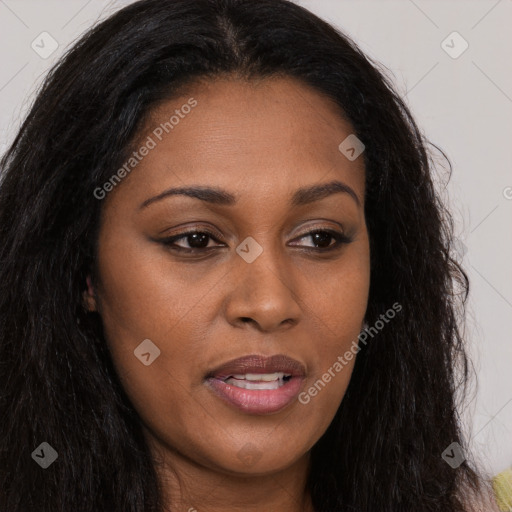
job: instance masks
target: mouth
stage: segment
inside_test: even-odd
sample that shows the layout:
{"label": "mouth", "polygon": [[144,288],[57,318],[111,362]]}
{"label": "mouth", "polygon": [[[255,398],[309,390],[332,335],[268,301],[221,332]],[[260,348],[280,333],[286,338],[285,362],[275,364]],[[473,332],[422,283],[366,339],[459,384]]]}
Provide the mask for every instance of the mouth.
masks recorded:
{"label": "mouth", "polygon": [[296,399],[305,378],[305,367],[299,362],[287,356],[279,355],[268,357],[256,355],[251,355],[228,362],[207,374],[205,380],[205,384],[216,396],[237,409],[249,414],[272,414],[280,411],[289,405]]}

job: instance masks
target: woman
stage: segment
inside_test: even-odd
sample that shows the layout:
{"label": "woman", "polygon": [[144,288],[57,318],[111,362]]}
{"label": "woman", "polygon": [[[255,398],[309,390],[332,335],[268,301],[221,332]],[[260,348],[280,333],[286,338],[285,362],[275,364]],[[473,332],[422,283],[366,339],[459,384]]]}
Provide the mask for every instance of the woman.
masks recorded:
{"label": "woman", "polygon": [[466,386],[468,366],[458,324],[468,287],[466,275],[450,255],[452,240],[450,218],[434,191],[427,148],[407,108],[383,76],[348,38],[298,5],[283,0],[142,0],[126,7],[87,33],[50,73],[27,118],[1,163],[0,226],[3,242],[0,254],[1,418],[0,509],[8,512],[63,510],[85,511],[264,510],[295,511],[455,511],[490,510],[486,485],[469,462],[459,427],[456,392]]}

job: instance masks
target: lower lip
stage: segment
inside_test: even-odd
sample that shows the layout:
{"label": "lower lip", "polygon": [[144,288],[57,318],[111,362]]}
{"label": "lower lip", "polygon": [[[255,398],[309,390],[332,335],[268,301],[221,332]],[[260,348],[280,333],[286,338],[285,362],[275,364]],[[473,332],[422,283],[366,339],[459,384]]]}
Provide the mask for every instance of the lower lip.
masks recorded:
{"label": "lower lip", "polygon": [[280,388],[271,390],[250,390],[241,388],[227,384],[223,380],[215,378],[209,378],[206,382],[211,390],[222,399],[229,404],[246,413],[253,414],[269,414],[277,412],[283,409],[293,402],[297,397],[299,393],[303,379],[302,377],[292,377],[289,381],[285,382]]}

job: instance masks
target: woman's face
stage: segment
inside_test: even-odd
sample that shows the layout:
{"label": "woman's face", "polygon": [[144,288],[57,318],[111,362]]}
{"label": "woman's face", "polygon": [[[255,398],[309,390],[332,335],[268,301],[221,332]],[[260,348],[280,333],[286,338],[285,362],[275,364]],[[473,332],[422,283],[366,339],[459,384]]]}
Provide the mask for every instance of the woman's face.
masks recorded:
{"label": "woman's face", "polygon": [[[364,213],[364,157],[348,159],[338,147],[353,131],[330,100],[293,79],[275,78],[249,83],[230,79],[197,83],[183,96],[163,104],[153,112],[139,138],[137,164],[103,201],[98,260],[99,282],[85,295],[89,308],[99,310],[112,356],[123,384],[144,425],[149,443],[161,453],[173,452],[203,466],[229,473],[262,474],[286,468],[306,457],[331,422],[348,386],[355,359],[339,369],[338,360],[352,347],[362,327],[369,290],[369,245]],[[257,358],[283,354],[299,363],[294,370],[288,366],[267,366]],[[249,364],[217,371],[225,362],[250,355]],[[165,191],[199,187],[204,190],[197,197]]]}

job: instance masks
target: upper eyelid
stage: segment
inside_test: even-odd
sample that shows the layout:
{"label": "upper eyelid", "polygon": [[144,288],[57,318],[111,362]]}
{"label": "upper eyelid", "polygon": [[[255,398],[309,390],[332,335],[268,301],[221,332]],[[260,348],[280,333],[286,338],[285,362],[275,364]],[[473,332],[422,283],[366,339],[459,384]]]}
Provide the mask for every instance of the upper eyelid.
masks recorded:
{"label": "upper eyelid", "polygon": [[[305,231],[301,234],[296,235],[294,237],[306,235],[312,232],[321,230],[330,231],[339,231],[343,234],[347,234],[347,231],[344,225],[339,222],[327,219],[320,218],[316,219],[308,219],[303,222],[315,222],[336,224],[336,227],[323,225],[311,225],[305,228]],[[172,235],[166,238],[171,238],[175,236],[179,236],[186,235],[190,233],[198,233],[205,232],[210,234],[213,236],[223,236],[214,234],[219,231],[215,228],[207,226],[196,225],[196,226],[185,227],[183,232]]]}
{"label": "upper eyelid", "polygon": [[[213,238],[217,237],[217,235],[207,228],[201,228],[197,229],[190,229],[186,231],[172,235],[165,238],[173,239],[177,239],[191,234],[202,233],[207,234]],[[320,226],[315,228],[310,228],[298,234],[293,238],[296,238],[306,236],[312,233],[324,231],[329,232],[336,232],[341,234],[345,234],[344,229],[338,230],[336,228]]]}

